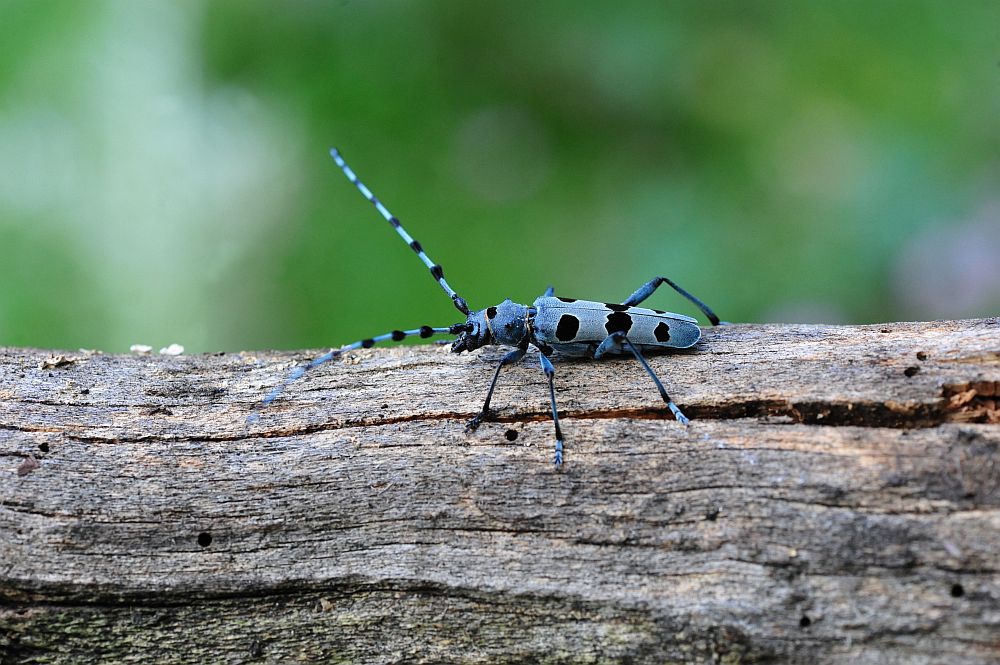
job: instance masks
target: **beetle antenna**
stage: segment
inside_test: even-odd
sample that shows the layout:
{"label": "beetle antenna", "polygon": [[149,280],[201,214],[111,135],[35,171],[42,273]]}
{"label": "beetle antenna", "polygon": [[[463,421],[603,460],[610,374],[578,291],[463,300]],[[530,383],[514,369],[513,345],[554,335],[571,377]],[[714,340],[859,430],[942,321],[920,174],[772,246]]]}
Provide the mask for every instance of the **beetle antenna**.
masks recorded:
{"label": "beetle antenna", "polygon": [[334,160],[348,178],[357,188],[375,207],[378,211],[393,227],[402,238],[419,257],[424,264],[428,267],[433,277],[450,297],[457,309],[465,315],[469,315],[470,311],[464,299],[453,290],[444,278],[442,267],[431,260],[424,251],[420,243],[412,238],[401,225],[399,221],[359,179],[343,158],[336,148],[331,148],[330,153]]}
{"label": "beetle antenna", "polygon": [[307,371],[341,356],[346,352],[362,348],[366,349],[384,341],[400,341],[410,336],[417,336],[425,338],[440,334],[457,335],[467,331],[468,325],[463,322],[446,327],[439,327],[423,326],[419,328],[408,330],[395,330],[385,334],[355,342],[330,351],[313,359],[309,363],[296,367],[281,384],[272,389],[262,401],[259,407],[250,414],[247,419],[247,423],[256,423],[260,417],[260,410],[266,408],[278,398],[290,384],[305,375]]}

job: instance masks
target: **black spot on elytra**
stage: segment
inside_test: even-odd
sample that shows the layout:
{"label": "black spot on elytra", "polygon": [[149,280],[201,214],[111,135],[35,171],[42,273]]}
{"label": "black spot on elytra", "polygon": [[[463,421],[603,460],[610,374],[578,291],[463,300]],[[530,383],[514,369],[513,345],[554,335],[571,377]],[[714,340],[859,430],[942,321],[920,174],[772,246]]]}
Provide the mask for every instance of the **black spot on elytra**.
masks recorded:
{"label": "black spot on elytra", "polygon": [[361,344],[362,348],[367,349],[373,347],[375,343],[373,339],[369,338],[362,341]]}
{"label": "black spot on elytra", "polygon": [[430,268],[431,275],[437,280],[443,279],[443,268],[439,265],[435,265]]}
{"label": "black spot on elytra", "polygon": [[433,335],[433,330],[430,326],[421,326],[419,334],[421,338],[427,338]]}
{"label": "black spot on elytra", "polygon": [[666,314],[666,312],[662,310],[660,310],[654,309],[653,311],[657,314],[662,314],[660,315]]}
{"label": "black spot on elytra", "polygon": [[497,313],[497,308],[495,307],[489,307],[486,311],[486,317],[491,320],[495,318]]}
{"label": "black spot on elytra", "polygon": [[414,240],[410,243],[410,246],[415,252],[419,254],[423,251],[421,245],[418,241]]}
{"label": "black spot on elytra", "polygon": [[558,300],[565,303],[572,303],[577,301],[577,299],[573,298],[557,297]]}
{"label": "black spot on elytra", "polygon": [[632,325],[632,319],[630,315],[622,312],[613,312],[607,316],[607,322],[605,326],[606,331],[610,334],[617,332],[621,332],[627,334]]}
{"label": "black spot on elytra", "polygon": [[390,338],[394,341],[401,341],[406,337],[406,333],[400,330],[395,330],[391,332],[392,337]]}
{"label": "black spot on elytra", "polygon": [[657,325],[654,330],[654,335],[657,341],[662,342],[667,342],[670,338],[669,327],[666,323],[661,321]]}
{"label": "black spot on elytra", "polygon": [[580,322],[576,316],[569,314],[565,314],[560,317],[557,325],[556,334],[557,339],[563,342],[567,342],[573,340],[579,330]]}
{"label": "black spot on elytra", "polygon": [[613,303],[604,303],[605,307],[612,310],[612,311],[619,312],[627,311],[630,307],[626,305],[617,304]]}

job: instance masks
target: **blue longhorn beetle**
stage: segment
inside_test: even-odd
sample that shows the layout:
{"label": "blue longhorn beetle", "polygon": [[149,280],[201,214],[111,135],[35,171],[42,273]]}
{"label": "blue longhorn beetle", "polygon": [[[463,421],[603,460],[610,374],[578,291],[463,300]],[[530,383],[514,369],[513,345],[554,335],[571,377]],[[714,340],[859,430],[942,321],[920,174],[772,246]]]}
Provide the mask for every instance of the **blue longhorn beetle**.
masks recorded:
{"label": "blue longhorn beetle", "polygon": [[[564,355],[600,358],[607,354],[620,355],[630,352],[648,373],[676,420],[686,425],[689,421],[669,396],[662,383],[643,356],[643,351],[671,348],[690,348],[700,339],[701,331],[695,319],[685,315],[637,307],[664,282],[700,309],[715,327],[721,321],[707,305],[666,277],[656,277],[643,285],[621,304],[603,303],[555,296],[551,286],[529,306],[515,303],[508,299],[497,305],[473,312],[444,278],[442,267],[431,260],[418,242],[407,233],[400,222],[358,178],[336,149],[331,149],[332,157],[347,177],[420,258],[460,312],[467,317],[464,322],[445,327],[422,326],[411,330],[396,330],[334,349],[297,368],[264,398],[260,408],[268,407],[294,381],[311,369],[339,357],[345,352],[387,341],[399,341],[411,336],[429,337],[441,334],[456,335],[451,351],[457,353],[494,345],[515,347],[499,361],[480,413],[467,424],[467,431],[473,431],[490,416],[490,403],[501,369],[523,358],[531,345],[538,349],[541,367],[547,377],[556,439],[554,461],[556,468],[563,463],[564,444],[557,411],[554,388],[554,367],[549,357],[555,350]],[[254,423],[260,417],[256,410],[247,420]]]}

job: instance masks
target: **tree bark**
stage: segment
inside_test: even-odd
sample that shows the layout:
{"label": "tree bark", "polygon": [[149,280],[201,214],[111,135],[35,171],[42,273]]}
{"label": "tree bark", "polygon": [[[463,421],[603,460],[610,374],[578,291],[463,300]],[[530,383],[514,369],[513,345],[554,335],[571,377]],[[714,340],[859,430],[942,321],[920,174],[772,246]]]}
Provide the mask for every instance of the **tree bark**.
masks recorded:
{"label": "tree bark", "polygon": [[478,411],[502,349],[458,355],[436,345],[357,351],[317,369],[295,383],[250,426],[245,420],[262,396],[312,353],[248,353],[171,357],[0,349],[0,661],[5,662],[442,662],[997,663],[1000,653],[1000,318],[865,326],[737,325],[707,330],[695,349],[649,359],[691,422],[687,428],[672,419],[644,371],[633,360],[557,361],[555,382],[567,462],[556,471],[547,383],[534,355],[503,370],[493,402],[496,419],[468,435],[463,424]]}

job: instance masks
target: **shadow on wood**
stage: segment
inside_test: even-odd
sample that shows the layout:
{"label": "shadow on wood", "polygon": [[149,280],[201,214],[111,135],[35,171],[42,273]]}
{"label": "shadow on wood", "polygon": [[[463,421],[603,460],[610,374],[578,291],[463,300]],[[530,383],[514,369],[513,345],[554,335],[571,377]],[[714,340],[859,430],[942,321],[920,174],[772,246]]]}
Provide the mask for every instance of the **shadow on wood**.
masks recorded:
{"label": "shadow on wood", "polygon": [[556,386],[567,444],[565,467],[554,471],[546,381],[532,358],[505,371],[494,398],[497,419],[470,436],[462,428],[480,406],[500,350],[458,357],[440,345],[359,351],[306,376],[249,427],[245,419],[262,395],[311,354],[252,353],[153,358],[9,349],[0,351],[0,650],[3,663],[57,660],[135,662],[355,661],[750,662],[997,662],[1000,656],[1000,319],[846,327],[741,325],[708,330],[694,351],[654,357],[650,361],[693,423],[687,428],[672,420],[642,369],[628,360],[556,363]]}

